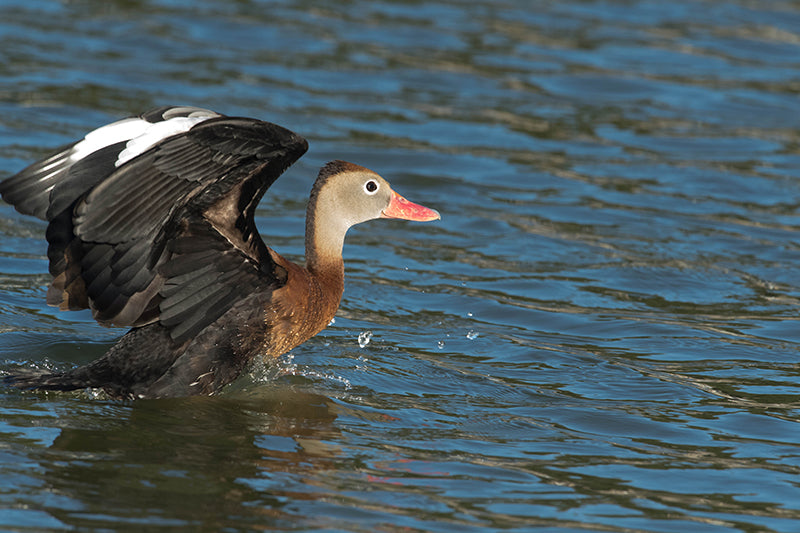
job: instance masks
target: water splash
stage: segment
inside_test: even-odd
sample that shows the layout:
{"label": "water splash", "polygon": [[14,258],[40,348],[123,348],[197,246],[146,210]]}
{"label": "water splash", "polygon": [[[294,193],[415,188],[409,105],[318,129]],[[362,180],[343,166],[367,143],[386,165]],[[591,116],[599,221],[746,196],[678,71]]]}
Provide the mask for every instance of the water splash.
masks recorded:
{"label": "water splash", "polygon": [[478,333],[473,330],[469,330],[466,335],[466,338],[470,340],[475,340],[479,335]]}
{"label": "water splash", "polygon": [[289,352],[274,360],[263,357],[258,358],[252,363],[249,374],[252,380],[257,383],[264,383],[276,380],[287,375],[295,375],[297,372],[297,364],[293,362],[294,358],[294,354]]}
{"label": "water splash", "polygon": [[291,375],[297,375],[314,380],[320,380],[337,383],[343,386],[345,390],[351,390],[352,386],[350,380],[342,376],[337,375],[332,372],[320,372],[307,368],[304,368],[297,370]]}
{"label": "water splash", "polygon": [[373,334],[371,331],[364,331],[359,334],[358,339],[358,343],[360,348],[365,348],[369,344]]}

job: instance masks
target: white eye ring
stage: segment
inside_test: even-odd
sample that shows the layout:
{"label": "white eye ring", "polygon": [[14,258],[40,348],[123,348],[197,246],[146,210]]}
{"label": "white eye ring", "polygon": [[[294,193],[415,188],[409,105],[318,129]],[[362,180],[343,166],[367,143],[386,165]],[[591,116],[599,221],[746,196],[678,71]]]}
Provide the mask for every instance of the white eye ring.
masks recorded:
{"label": "white eye ring", "polygon": [[378,183],[374,180],[370,179],[364,185],[364,190],[366,194],[371,195],[376,194],[380,187]]}

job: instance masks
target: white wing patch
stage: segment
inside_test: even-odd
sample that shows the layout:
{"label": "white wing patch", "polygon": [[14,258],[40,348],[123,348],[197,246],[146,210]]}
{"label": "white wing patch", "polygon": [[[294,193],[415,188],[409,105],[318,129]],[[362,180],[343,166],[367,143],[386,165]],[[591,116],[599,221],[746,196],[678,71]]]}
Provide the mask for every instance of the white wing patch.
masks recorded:
{"label": "white wing patch", "polygon": [[78,143],[73,147],[70,153],[70,158],[74,163],[101,149],[116,143],[129,140],[143,134],[151,123],[139,118],[128,118],[103,126],[90,132]]}
{"label": "white wing patch", "polygon": [[212,117],[213,116],[199,116],[197,117],[178,117],[155,123],[154,124],[148,123],[148,127],[139,135],[130,139],[126,145],[126,147],[118,156],[115,166],[119,167],[128,161],[140,155],[161,141],[171,136],[188,131],[191,127]]}
{"label": "white wing patch", "polygon": [[73,147],[69,154],[69,160],[74,163],[101,149],[119,142],[127,141],[126,147],[118,155],[115,166],[119,167],[168,137],[188,131],[192,126],[210,118],[220,116],[212,112],[202,113],[195,113],[189,117],[181,116],[154,123],[140,118],[127,118],[101,127],[89,133],[78,143]]}

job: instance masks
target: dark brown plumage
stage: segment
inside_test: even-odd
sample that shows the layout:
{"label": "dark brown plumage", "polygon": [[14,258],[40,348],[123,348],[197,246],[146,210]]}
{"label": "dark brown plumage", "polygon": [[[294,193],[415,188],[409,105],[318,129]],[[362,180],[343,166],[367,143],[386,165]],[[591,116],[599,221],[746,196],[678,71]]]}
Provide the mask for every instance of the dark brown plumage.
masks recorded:
{"label": "dark brown plumage", "polygon": [[308,149],[305,139],[279,126],[250,118],[232,118],[194,107],[165,107],[103,127],[0,183],[1,197],[20,211],[47,220],[48,255],[53,279],[46,301],[64,310],[90,308],[99,324],[132,327],[101,359],[61,374],[30,372],[11,375],[5,380],[16,387],[55,390],[101,387],[114,397],[160,397],[215,393],[237,378],[255,356],[277,357],[324,329],[337,310],[343,289],[344,267],[341,253],[345,233],[353,224],[380,217],[433,221],[439,213],[404,200],[378,174],[357,165],[335,160],[322,168],[311,192],[306,223],[306,268],[290,263],[263,243],[253,221],[256,207],[269,186]]}

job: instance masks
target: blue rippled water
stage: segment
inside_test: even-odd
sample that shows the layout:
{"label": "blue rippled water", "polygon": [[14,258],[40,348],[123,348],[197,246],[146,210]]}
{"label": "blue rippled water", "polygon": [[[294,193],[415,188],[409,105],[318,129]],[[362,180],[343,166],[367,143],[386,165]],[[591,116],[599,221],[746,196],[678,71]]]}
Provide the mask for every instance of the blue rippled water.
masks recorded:
{"label": "blue rippled water", "polygon": [[[615,531],[792,532],[800,530],[800,276],[800,7],[796,2],[628,1],[501,2],[355,0],[333,4],[309,1],[36,1],[0,5],[0,179],[101,124],[160,105],[185,103],[280,123],[309,139],[311,151],[276,183],[260,206],[257,221],[266,242],[288,257],[301,258],[304,207],[317,168],[330,159],[346,159],[377,170],[408,198],[441,210],[443,221],[428,225],[379,220],[353,229],[345,246],[347,285],[340,312],[329,329],[273,364],[258,365],[247,378],[220,397],[124,403],[81,394],[42,394],[0,389],[0,529],[17,531],[270,530],[416,531]],[[59,313],[43,304],[48,279],[43,224],[0,207],[0,372],[24,365],[66,369],[99,356],[123,331],[99,328],[86,313]]]}

